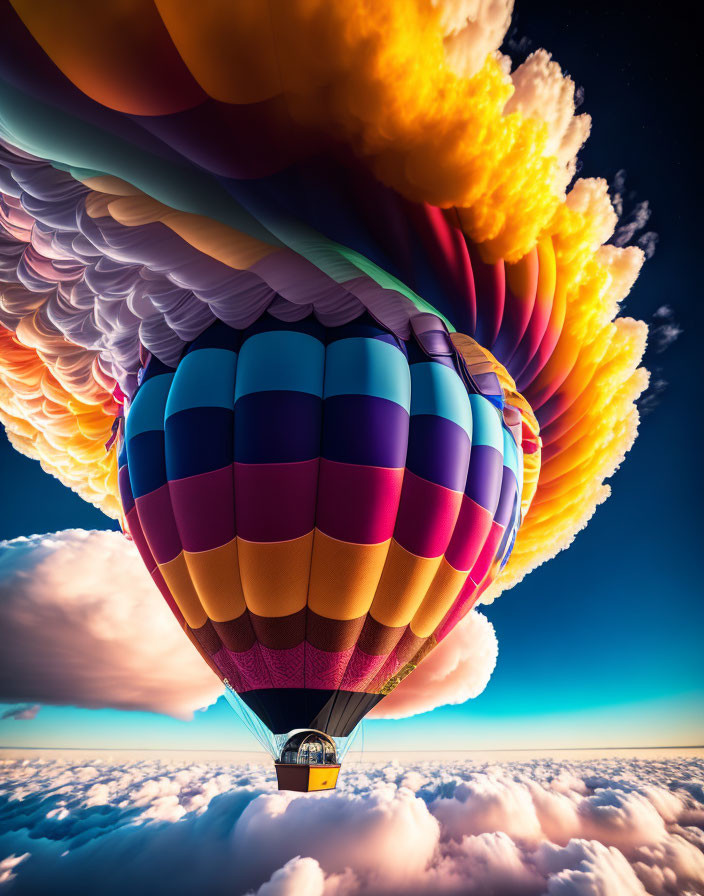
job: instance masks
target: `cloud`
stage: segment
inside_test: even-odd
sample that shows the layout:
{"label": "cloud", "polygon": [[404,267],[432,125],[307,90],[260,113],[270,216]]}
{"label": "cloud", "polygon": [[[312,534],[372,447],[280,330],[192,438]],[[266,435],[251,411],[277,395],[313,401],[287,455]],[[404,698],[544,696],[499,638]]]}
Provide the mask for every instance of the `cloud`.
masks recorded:
{"label": "cloud", "polygon": [[56,534],[17,539],[0,543],[0,626],[3,632],[3,649],[0,653],[0,703],[68,704],[92,708],[108,707],[158,712],[189,719],[195,709],[214,703],[223,688],[190,644],[157,591],[132,544],[118,533],[69,530]]}
{"label": "cloud", "polygon": [[166,889],[171,896],[205,891],[214,896],[426,896],[429,892],[441,896],[644,896],[671,896],[704,890],[704,835],[692,820],[704,821],[703,764],[702,758],[561,760],[556,758],[513,762],[450,761],[346,763],[336,792],[306,795],[276,792],[270,767],[230,761],[148,756],[126,759],[99,756],[83,759],[27,755],[4,760],[0,796],[0,855],[9,856],[0,865],[11,896],[46,891],[61,895],[98,890],[106,896]]}
{"label": "cloud", "polygon": [[624,247],[632,243],[641,249],[647,259],[653,258],[659,238],[657,232],[644,230],[651,217],[651,210],[648,201],[637,201],[635,190],[626,191],[626,171],[622,169],[615,174],[610,187],[611,201],[618,217],[618,224],[615,228],[611,241],[616,247]]}
{"label": "cloud", "polygon": [[39,704],[28,705],[23,705],[8,709],[0,715],[0,720],[10,719],[19,720],[30,720],[35,718],[41,708]]}
{"label": "cloud", "polygon": [[[212,704],[222,692],[222,686],[190,644],[160,596],[133,545],[117,532],[69,530],[58,533],[0,542],[0,618],[4,648],[0,656],[0,703],[29,702],[152,711],[189,719],[196,709]],[[471,613],[410,677],[380,704],[375,717],[398,718],[425,712],[443,704],[462,702],[483,692],[495,665],[498,648],[493,628],[483,615]],[[10,714],[15,718],[32,718],[38,710],[38,705],[31,716]]]}
{"label": "cloud", "polygon": [[403,718],[431,710],[441,705],[461,703],[480,694],[485,688],[495,667],[498,653],[498,644],[492,624],[481,614],[472,611],[415,670],[370,713],[370,718]]}
{"label": "cloud", "polygon": [[682,333],[682,329],[676,321],[674,309],[669,305],[665,304],[658,307],[652,317],[653,321],[649,330],[649,338],[657,353],[661,353],[671,346]]}
{"label": "cloud", "polygon": [[296,856],[275,872],[270,879],[257,890],[256,896],[296,896],[296,894],[306,894],[306,896],[323,896],[325,888],[325,876],[318,862],[311,858],[303,858]]}

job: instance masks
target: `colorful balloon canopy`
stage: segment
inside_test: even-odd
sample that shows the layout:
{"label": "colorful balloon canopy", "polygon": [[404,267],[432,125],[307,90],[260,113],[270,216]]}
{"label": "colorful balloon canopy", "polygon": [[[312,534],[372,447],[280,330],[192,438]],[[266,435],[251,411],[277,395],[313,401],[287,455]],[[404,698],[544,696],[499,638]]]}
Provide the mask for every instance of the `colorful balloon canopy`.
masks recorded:
{"label": "colorful balloon canopy", "polygon": [[404,343],[365,314],[347,325],[325,328],[311,316],[290,325],[266,314],[243,332],[216,322],[190,345],[174,370],[152,357],[127,415],[119,478],[127,525],[156,581],[218,672],[275,734],[303,726],[346,737],[369,709],[419,663],[470,608],[509,552],[521,518],[523,464],[521,416],[512,407],[506,410],[515,432],[504,422],[502,396],[475,391],[469,368],[459,360],[437,317],[425,314],[415,323],[418,334]]}
{"label": "colorful balloon canopy", "polygon": [[640,250],[607,244],[617,220],[603,181],[570,179],[589,121],[574,112],[574,86],[541,50],[512,72],[496,52],[504,32],[481,18],[490,13],[430,2],[212,2],[16,2],[0,9],[0,416],[12,444],[124,525],[177,619],[211,667],[274,734],[308,726],[345,737],[370,708],[403,680],[477,602],[492,598],[568,544],[609,492],[605,483],[635,439],[646,327],[617,313],[643,261]]}

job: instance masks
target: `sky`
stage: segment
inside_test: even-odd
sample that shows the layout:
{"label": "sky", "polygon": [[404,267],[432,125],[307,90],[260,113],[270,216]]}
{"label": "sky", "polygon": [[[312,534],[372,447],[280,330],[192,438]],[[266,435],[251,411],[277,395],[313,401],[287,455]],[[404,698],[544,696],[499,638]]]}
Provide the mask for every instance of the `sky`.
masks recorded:
{"label": "sky", "polygon": [[[698,518],[703,476],[696,460],[701,427],[696,380],[702,317],[699,269],[700,209],[694,195],[693,172],[698,171],[697,146],[690,133],[695,57],[687,46],[686,24],[627,4],[578,6],[533,2],[518,5],[512,29],[517,53],[545,45],[585,91],[583,110],[594,114],[592,134],[581,154],[581,175],[614,177],[624,168],[626,207],[647,199],[653,212],[647,228],[660,236],[655,255],[646,264],[623,310],[656,328],[644,360],[656,384],[645,399],[639,437],[611,484],[613,493],[570,548],[483,610],[496,629],[499,645],[498,665],[484,693],[474,700],[403,721],[366,721],[363,730],[368,749],[504,749],[547,747],[692,745],[704,743],[704,679],[701,526]],[[188,723],[157,714],[44,706],[32,720],[0,720],[0,745],[249,749],[253,743],[222,699]],[[116,528],[113,523],[12,449],[0,436],[0,539],[70,528]],[[683,331],[663,352],[668,320]]]}

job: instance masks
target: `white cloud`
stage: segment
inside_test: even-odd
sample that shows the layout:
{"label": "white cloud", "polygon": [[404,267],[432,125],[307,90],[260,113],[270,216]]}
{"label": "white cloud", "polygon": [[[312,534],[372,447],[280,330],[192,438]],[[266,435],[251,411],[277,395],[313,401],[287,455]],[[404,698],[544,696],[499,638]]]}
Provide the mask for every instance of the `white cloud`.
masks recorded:
{"label": "white cloud", "polygon": [[122,760],[101,755],[87,759],[39,757],[4,758],[0,785],[0,855],[9,856],[0,865],[13,895],[47,891],[58,894],[98,891],[105,895],[165,890],[172,896],[206,891],[213,896],[427,896],[488,896],[671,896],[704,891],[704,835],[691,819],[703,820],[703,759],[561,761],[553,759],[495,763],[473,761],[346,764],[336,792],[305,795],[276,792],[270,766],[224,761],[154,757]]}
{"label": "white cloud", "polygon": [[563,849],[550,844],[543,844],[537,853],[537,865],[547,875],[548,896],[647,896],[647,892],[622,854],[616,849],[594,841],[572,840]]}
{"label": "white cloud", "polygon": [[303,858],[296,856],[275,872],[270,879],[257,890],[256,896],[296,896],[296,894],[306,894],[306,896],[323,896],[325,888],[325,876],[318,862],[311,858]]}
{"label": "white cloud", "polygon": [[484,691],[496,664],[498,652],[498,644],[492,624],[481,614],[472,611],[450,634],[415,670],[370,713],[370,718],[403,718],[431,710],[441,705],[462,703],[477,696]]}
{"label": "white cloud", "polygon": [[0,624],[3,634],[3,648],[0,652],[0,703],[42,703],[153,711],[188,719],[195,709],[212,704],[222,692],[222,686],[191,645],[155,587],[134,546],[118,533],[69,530],[55,534],[16,539],[0,543]]}

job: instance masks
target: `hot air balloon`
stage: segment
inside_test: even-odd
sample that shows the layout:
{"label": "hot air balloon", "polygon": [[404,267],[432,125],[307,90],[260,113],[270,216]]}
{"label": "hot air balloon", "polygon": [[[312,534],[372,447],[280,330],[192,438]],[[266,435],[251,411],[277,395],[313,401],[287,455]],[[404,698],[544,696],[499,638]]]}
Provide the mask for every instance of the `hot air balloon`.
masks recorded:
{"label": "hot air balloon", "polygon": [[[120,489],[127,526],[158,586],[206,661],[275,739],[268,739],[275,757],[289,755],[303,733],[317,732],[320,760],[327,765],[336,754],[321,748],[336,738],[348,739],[365,714],[411,672],[468,610],[507,557],[521,518],[523,460],[521,415],[506,405],[497,377],[490,375],[484,393],[438,317],[424,312],[412,318],[412,337],[402,341],[365,314],[339,327],[324,327],[312,316],[290,324],[265,314],[244,331],[216,322],[187,347],[175,369],[149,357],[127,414],[119,466]],[[277,766],[281,784],[293,782],[283,760]],[[325,786],[334,786],[335,776],[324,772]],[[310,778],[310,789],[324,786],[320,778]]]}
{"label": "hot air balloon", "polygon": [[[536,53],[510,76],[490,46],[468,39],[466,59],[456,68],[462,33],[441,3],[334,3],[77,3],[65,8],[19,0],[0,9],[0,417],[15,445],[120,522],[185,634],[226,688],[226,698],[275,760],[280,787],[298,790],[330,789],[359,722],[413,672],[480,600],[489,600],[569,543],[607,493],[603,484],[635,438],[645,327],[615,315],[641,264],[638,250],[604,245],[616,221],[604,183],[580,180],[567,192],[575,160],[563,154],[589,126],[574,110],[574,84]],[[572,107],[540,117],[529,91],[543,78],[546,96]]]}

